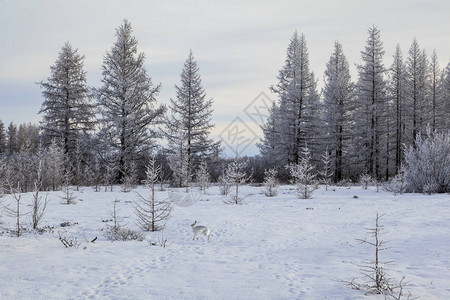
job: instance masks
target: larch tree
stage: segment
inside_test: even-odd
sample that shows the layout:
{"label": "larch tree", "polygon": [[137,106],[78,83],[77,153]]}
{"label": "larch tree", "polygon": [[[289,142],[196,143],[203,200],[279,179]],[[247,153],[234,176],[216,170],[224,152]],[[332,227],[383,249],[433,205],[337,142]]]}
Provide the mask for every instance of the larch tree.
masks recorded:
{"label": "larch tree", "polygon": [[181,124],[178,128],[178,133],[172,137],[174,137],[173,141],[169,145],[168,154],[169,166],[172,172],[173,185],[180,187],[188,187],[194,173],[189,164],[188,147],[187,131]]}
{"label": "larch tree", "polygon": [[430,118],[431,128],[434,132],[436,130],[441,131],[445,129],[442,125],[441,119],[442,119],[445,109],[443,100],[445,99],[441,95],[442,91],[441,81],[442,72],[439,67],[438,58],[436,51],[434,50],[431,57],[430,66],[430,90],[431,110],[431,114]]}
{"label": "larch tree", "polygon": [[124,20],[123,24],[116,29],[116,41],[110,51],[104,55],[102,70],[102,87],[96,90],[100,119],[99,139],[105,151],[115,153],[118,164],[118,179],[120,183],[127,174],[128,166],[140,159],[154,147],[154,138],[159,137],[156,127],[165,111],[165,106],[156,106],[156,96],[160,89],[160,85],[154,86],[144,66],[145,57],[144,53],[138,53],[138,41],[132,34],[132,27],[128,21]]}
{"label": "larch tree", "polygon": [[12,154],[19,151],[17,141],[18,137],[17,126],[12,122],[8,125],[7,134],[7,148],[9,152],[9,154]]}
{"label": "larch tree", "polygon": [[425,122],[427,119],[426,113],[427,105],[426,101],[427,91],[427,69],[426,54],[420,48],[416,39],[414,39],[409,50],[409,55],[407,59],[406,87],[407,95],[408,113],[407,126],[410,138],[408,142],[409,145],[413,144],[417,137],[418,133],[424,131]]}
{"label": "larch tree", "polygon": [[6,140],[6,136],[4,124],[0,119],[0,155],[4,153],[5,153],[6,149],[7,142]]}
{"label": "larch tree", "polygon": [[[210,132],[213,127],[211,123],[212,106],[213,100],[207,99],[205,91],[202,86],[199,68],[191,49],[182,69],[180,85],[175,85],[177,94],[175,99],[170,99],[170,115],[166,121],[166,136],[170,145],[169,152],[176,155],[171,155],[171,159],[186,159],[188,174],[194,174],[202,159],[206,159],[212,156],[218,144],[209,137]],[[181,149],[179,146],[180,130],[182,130],[185,143]],[[184,162],[172,162],[173,166]],[[184,150],[184,154],[176,153]]]}
{"label": "larch tree", "polygon": [[367,39],[365,48],[361,53],[363,63],[358,65],[359,77],[357,85],[357,98],[358,108],[355,114],[355,120],[358,130],[356,134],[359,138],[359,143],[355,143],[356,148],[361,155],[361,161],[368,174],[375,178],[380,178],[382,173],[382,139],[385,132],[385,124],[383,121],[385,117],[386,107],[386,83],[384,77],[386,71],[382,60],[384,53],[383,46],[380,36],[380,30],[374,26],[368,29],[369,38]]}
{"label": "larch tree", "polygon": [[326,68],[324,80],[325,80],[323,92],[324,102],[324,110],[325,132],[328,141],[327,146],[333,162],[332,171],[334,174],[334,183],[343,179],[344,170],[349,168],[350,163],[349,150],[351,146],[351,140],[354,130],[353,125],[354,97],[355,87],[352,82],[348,62],[343,52],[342,46],[339,42],[335,42],[334,52],[331,56]]}
{"label": "larch tree", "polygon": [[449,62],[443,72],[441,79],[441,95],[442,99],[441,101],[443,108],[443,112],[444,110],[441,120],[440,118],[441,127],[443,128],[447,128],[447,131],[450,127],[450,62]]}
{"label": "larch tree", "polygon": [[272,105],[269,109],[267,121],[261,127],[263,134],[263,136],[260,141],[257,145],[259,149],[261,154],[264,158],[267,164],[272,167],[279,169],[281,161],[280,157],[282,153],[280,152],[281,148],[280,139],[280,121],[279,107],[274,101]]}
{"label": "larch tree", "polygon": [[42,81],[38,83],[43,89],[42,93],[44,100],[39,113],[44,115],[41,125],[43,131],[44,139],[49,143],[54,139],[61,140],[64,151],[71,158],[76,148],[76,144],[82,134],[92,130],[94,126],[94,113],[93,106],[90,101],[89,89],[87,85],[86,77],[86,73],[83,69],[84,57],[79,54],[77,49],[73,49],[70,43],[66,41],[54,65],[50,67],[51,73],[46,82]]}
{"label": "larch tree", "polygon": [[390,101],[392,104],[392,112],[394,123],[392,130],[394,132],[395,140],[393,147],[394,147],[395,157],[395,173],[399,172],[403,158],[403,145],[406,141],[405,132],[405,122],[406,104],[405,100],[406,94],[406,85],[405,81],[406,71],[406,66],[404,62],[402,52],[398,43],[394,55],[394,60],[389,70],[389,91]]}
{"label": "larch tree", "polygon": [[305,37],[303,34],[299,36],[297,32],[294,32],[287,50],[287,56],[284,66],[279,72],[277,85],[271,87],[272,92],[276,93],[279,98],[279,114],[282,116],[280,124],[280,152],[282,156],[282,165],[293,163],[299,163],[301,159],[301,150],[306,141],[315,146],[317,142],[311,140],[316,138],[311,130],[314,122],[319,123],[318,111],[319,103],[319,98],[313,73],[309,70],[309,64],[308,51]]}

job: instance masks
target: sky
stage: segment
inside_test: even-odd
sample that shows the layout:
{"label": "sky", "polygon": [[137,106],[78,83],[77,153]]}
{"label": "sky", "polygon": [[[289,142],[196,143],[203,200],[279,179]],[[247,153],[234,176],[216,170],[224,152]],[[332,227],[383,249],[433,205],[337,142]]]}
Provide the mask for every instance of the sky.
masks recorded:
{"label": "sky", "polygon": [[[284,63],[288,43],[295,30],[305,35],[309,51],[310,67],[315,74],[320,88],[323,84],[323,73],[337,39],[343,46],[344,53],[351,65],[353,80],[357,80],[355,64],[361,63],[361,52],[364,48],[368,28],[375,25],[380,29],[385,51],[384,62],[387,67],[391,64],[396,44],[400,45],[405,58],[414,37],[429,55],[436,49],[441,69],[450,61],[450,1],[425,0],[377,1],[354,0],[310,1],[299,0],[287,1],[191,1],[88,1],[48,1],[0,0],[0,118],[6,126],[12,121],[17,124],[28,122],[38,123],[42,116],[38,114],[43,100],[40,87],[35,82],[45,81],[64,43],[68,40],[85,58],[84,65],[89,86],[101,87],[101,69],[103,57],[115,41],[115,30],[126,19],[130,21],[139,44],[137,49],[146,55],[146,69],[155,84],[162,83],[162,89],[156,100],[166,105],[176,94],[174,85],[179,83],[182,66],[191,48],[199,66],[202,82],[208,97],[214,100],[212,123],[216,125],[211,135],[222,139],[225,148],[232,148],[235,143],[241,143],[242,153],[251,155],[259,152],[254,144],[262,134],[259,128],[261,121],[251,110],[259,106],[263,111],[266,103],[277,99],[268,88],[277,82],[276,78]],[[231,131],[245,129],[244,140],[233,139]]]}

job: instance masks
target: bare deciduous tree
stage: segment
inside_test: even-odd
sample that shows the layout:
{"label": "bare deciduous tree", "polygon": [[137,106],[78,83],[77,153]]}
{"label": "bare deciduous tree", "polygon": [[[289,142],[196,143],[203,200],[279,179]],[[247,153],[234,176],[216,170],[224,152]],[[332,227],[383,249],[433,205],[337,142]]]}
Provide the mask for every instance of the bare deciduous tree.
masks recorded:
{"label": "bare deciduous tree", "polygon": [[38,226],[42,221],[45,214],[46,207],[48,203],[47,195],[43,199],[39,194],[39,193],[42,187],[42,164],[40,160],[38,164],[37,179],[34,184],[35,188],[35,190],[32,196],[33,196],[32,201],[32,227],[35,231],[38,227]]}
{"label": "bare deciduous tree", "polygon": [[364,282],[358,282],[355,278],[346,283],[354,289],[362,290],[367,294],[380,294],[385,295],[386,298],[401,299],[403,295],[408,299],[413,299],[411,293],[407,293],[403,290],[409,283],[404,282],[405,276],[398,282],[393,278],[389,277],[386,271],[386,266],[392,264],[394,261],[389,261],[385,262],[380,259],[380,253],[390,248],[386,247],[387,242],[382,239],[385,229],[384,225],[380,224],[380,219],[385,215],[383,214],[376,213],[375,227],[367,228],[367,233],[372,239],[370,240],[366,238],[362,239],[357,239],[361,244],[365,244],[374,248],[374,258],[364,263],[361,267],[361,271],[364,278]]}

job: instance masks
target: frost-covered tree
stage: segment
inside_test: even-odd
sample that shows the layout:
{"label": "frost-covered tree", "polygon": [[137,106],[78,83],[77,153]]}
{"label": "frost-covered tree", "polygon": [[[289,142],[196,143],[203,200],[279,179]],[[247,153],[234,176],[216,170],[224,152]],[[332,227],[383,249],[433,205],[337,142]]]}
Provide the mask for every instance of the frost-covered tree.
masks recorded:
{"label": "frost-covered tree", "polygon": [[399,170],[397,174],[393,177],[391,179],[385,187],[385,190],[395,193],[393,195],[402,194],[406,191],[406,187],[405,176],[403,165]]}
{"label": "frost-covered tree", "polygon": [[47,157],[45,165],[46,165],[47,171],[46,175],[48,176],[49,185],[52,189],[54,191],[58,190],[61,186],[65,180],[67,185],[69,185],[72,179],[68,169],[64,167],[65,165],[65,159],[64,150],[58,144],[54,139],[46,150],[46,157]]}
{"label": "frost-covered tree", "polygon": [[9,154],[11,154],[19,151],[18,145],[17,142],[17,134],[18,136],[17,130],[17,126],[12,122],[8,125],[7,134],[7,148],[9,152]]}
{"label": "frost-covered tree", "polygon": [[316,130],[320,121],[319,98],[313,73],[309,70],[309,63],[308,52],[305,35],[298,35],[296,31],[292,37],[287,50],[287,56],[284,66],[279,72],[277,85],[271,87],[271,90],[278,95],[279,99],[280,129],[280,153],[282,156],[282,165],[293,163],[298,163],[301,159],[301,147],[307,142],[315,147],[318,143],[318,138]]}
{"label": "frost-covered tree", "polygon": [[[129,192],[134,188],[135,188],[138,182],[138,173],[137,164],[135,161],[131,161],[125,165],[124,174],[122,178],[122,191],[125,192]],[[95,170],[91,169],[92,178],[94,179],[95,175],[94,176],[94,171]]]}
{"label": "frost-covered tree", "polygon": [[427,119],[426,113],[427,105],[426,100],[427,90],[427,59],[425,53],[420,48],[416,39],[414,39],[409,50],[409,55],[407,59],[406,86],[407,105],[408,109],[407,114],[407,127],[409,132],[410,138],[409,144],[412,144],[416,139],[418,134],[424,130],[425,122]]}
{"label": "frost-covered tree", "polygon": [[332,167],[333,159],[334,159],[330,153],[329,149],[327,147],[324,154],[323,153],[322,158],[323,168],[320,174],[322,177],[322,181],[326,186],[326,191],[331,181],[331,177],[333,177],[334,173],[334,171]]}
{"label": "frost-covered tree", "polygon": [[61,139],[63,148],[65,153],[72,157],[77,141],[81,135],[93,129],[94,123],[94,115],[93,106],[90,101],[89,89],[86,80],[86,73],[83,69],[84,57],[79,54],[77,49],[73,49],[70,43],[66,42],[58,56],[54,65],[50,67],[51,73],[46,82],[42,81],[38,83],[43,89],[42,93],[44,100],[39,113],[44,115],[41,125],[44,137],[46,141],[50,142],[54,139]]}
{"label": "frost-covered tree", "polygon": [[299,198],[304,199],[308,199],[312,198],[312,192],[318,188],[318,184],[316,178],[316,173],[314,172],[314,168],[311,163],[311,153],[308,147],[306,145],[302,150],[302,158],[300,162],[296,164],[293,163],[286,166],[290,173],[292,178],[292,182],[296,187]]}
{"label": "frost-covered tree", "polygon": [[242,204],[243,198],[239,196],[239,187],[243,184],[249,180],[249,177],[245,171],[246,165],[247,167],[247,162],[238,157],[238,151],[236,151],[236,156],[234,160],[228,165],[225,173],[225,177],[223,179],[230,187],[234,187],[235,193],[232,197],[231,201],[227,201],[224,203],[233,204]]}
{"label": "frost-covered tree", "polygon": [[278,171],[275,169],[266,169],[264,173],[264,187],[265,185],[264,194],[268,197],[272,197],[277,196],[278,192],[278,182],[276,176],[277,178]]}
{"label": "frost-covered tree", "polygon": [[269,109],[267,121],[261,127],[263,134],[263,136],[260,141],[257,145],[263,158],[265,159],[270,166],[277,168],[279,169],[282,155],[282,150],[280,141],[281,135],[280,131],[281,129],[280,125],[281,123],[279,108],[275,101]]}
{"label": "frost-covered tree", "polygon": [[7,143],[5,129],[4,124],[1,119],[0,122],[0,155],[6,152],[6,147]]}
{"label": "frost-covered tree", "polygon": [[437,193],[445,193],[450,192],[450,132],[439,133],[435,131],[433,132],[429,126],[424,134],[417,135],[414,145],[405,149],[405,174],[406,188],[408,192]]}
{"label": "frost-covered tree", "polygon": [[155,195],[155,186],[158,182],[160,175],[161,167],[156,165],[156,161],[155,157],[151,157],[146,168],[146,178],[144,182],[150,191],[150,196],[147,198],[139,195],[142,201],[142,204],[135,203],[135,211],[138,218],[138,223],[141,228],[146,231],[155,231],[163,229],[167,220],[169,219],[172,209],[172,205],[170,201],[157,201]]}
{"label": "frost-covered tree", "polygon": [[100,125],[99,139],[102,143],[102,148],[108,153],[116,153],[118,165],[118,179],[121,183],[126,174],[127,167],[131,162],[142,158],[144,154],[148,153],[154,145],[154,138],[158,137],[155,126],[159,121],[165,110],[164,106],[155,107],[156,103],[155,96],[159,93],[160,86],[154,86],[144,66],[145,55],[138,52],[137,46],[138,42],[132,34],[131,25],[126,19],[123,24],[116,29],[116,41],[110,51],[104,55],[102,70],[102,87],[96,90],[100,117],[99,121]]}
{"label": "frost-covered tree", "polygon": [[402,52],[398,43],[394,55],[394,60],[389,71],[389,88],[388,86],[392,111],[390,116],[393,120],[393,125],[391,128],[394,138],[394,144],[393,144],[395,155],[395,173],[398,173],[401,164],[403,160],[403,154],[402,145],[406,142],[405,129],[405,123],[406,105],[405,99],[406,95],[405,86],[406,67],[403,58]]}
{"label": "frost-covered tree", "polygon": [[185,128],[180,126],[176,135],[178,138],[168,145],[170,150],[168,158],[169,160],[169,166],[172,171],[173,186],[184,187],[188,187],[193,175],[191,167],[189,164],[188,145],[187,133]]}
{"label": "frost-covered tree", "polygon": [[227,176],[226,170],[225,169],[219,177],[218,180],[220,194],[225,196],[229,194],[230,192],[231,187],[232,183],[230,179]]}
{"label": "frost-covered tree", "polygon": [[354,131],[353,125],[354,97],[355,86],[352,82],[348,62],[343,52],[342,46],[339,42],[335,42],[334,51],[329,60],[325,73],[325,83],[323,91],[324,101],[324,111],[325,131],[327,139],[327,145],[331,154],[330,158],[334,160],[332,171],[334,174],[334,183],[343,179],[344,170],[348,168],[350,164],[349,149],[350,148]]}
{"label": "frost-covered tree", "polygon": [[32,200],[31,223],[32,227],[35,231],[39,225],[43,220],[48,202],[47,195],[43,199],[43,197],[39,195],[40,191],[42,188],[42,159],[39,159],[37,163],[38,164],[37,171],[37,176],[34,183],[34,191],[32,195]]}
{"label": "frost-covered tree", "polygon": [[199,68],[191,49],[182,69],[180,85],[175,85],[177,95],[175,99],[170,99],[170,111],[171,115],[167,118],[166,125],[167,125],[166,136],[170,144],[178,143],[180,127],[184,129],[184,137],[186,140],[186,147],[185,152],[187,159],[188,169],[194,172],[201,160],[211,156],[214,152],[214,148],[218,146],[209,136],[210,132],[213,127],[211,123],[212,106],[213,100],[206,98],[206,93],[202,86]]}
{"label": "frost-covered tree", "polygon": [[446,129],[441,120],[444,116],[445,110],[444,99],[441,95],[442,93],[442,89],[441,82],[442,72],[439,67],[438,58],[436,51],[434,50],[431,57],[430,66],[430,91],[431,109],[430,124],[433,131],[435,130],[442,131]]}
{"label": "frost-covered tree", "polygon": [[196,173],[197,184],[201,191],[205,193],[210,184],[210,174],[207,162],[204,160],[202,160]]}
{"label": "frost-covered tree", "polygon": [[443,74],[441,80],[441,93],[443,110],[444,112],[442,118],[440,119],[441,125],[439,125],[443,128],[445,128],[448,130],[450,127],[450,62],[449,62],[443,72]]}
{"label": "frost-covered tree", "polygon": [[362,64],[358,65],[359,77],[357,85],[357,109],[355,113],[355,123],[358,129],[355,136],[359,137],[354,145],[355,152],[360,153],[360,160],[365,168],[371,176],[377,178],[381,177],[382,171],[382,150],[383,136],[386,130],[384,121],[386,110],[386,83],[384,77],[386,71],[382,60],[384,53],[383,46],[380,35],[380,30],[374,26],[369,28],[368,32],[369,36],[366,42],[365,49],[361,52]]}

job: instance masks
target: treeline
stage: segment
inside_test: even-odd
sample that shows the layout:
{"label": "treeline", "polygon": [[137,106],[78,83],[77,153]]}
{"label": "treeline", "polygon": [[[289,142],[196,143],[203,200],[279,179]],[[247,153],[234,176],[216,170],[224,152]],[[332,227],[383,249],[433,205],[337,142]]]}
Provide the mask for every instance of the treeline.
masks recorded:
{"label": "treeline", "polygon": [[[210,137],[213,100],[207,96],[202,86],[199,68],[191,50],[181,69],[180,83],[175,86],[176,94],[167,107],[157,103],[157,97],[161,86],[153,83],[144,66],[145,55],[138,52],[137,39],[133,36],[131,24],[126,20],[116,30],[116,41],[103,58],[101,87],[88,87],[84,68],[84,57],[68,42],[64,44],[46,80],[38,83],[42,89],[43,102],[40,112],[42,119],[40,126],[10,123],[7,129],[0,120],[0,186],[5,189],[12,186],[28,191],[33,189],[37,180],[42,189],[58,189],[64,184],[106,186],[117,183],[129,186],[142,182],[149,159],[153,156],[161,170],[160,181],[170,183],[174,186],[187,186],[196,181],[201,168],[202,178],[207,168],[211,181],[218,181],[232,161],[221,157],[221,144]],[[307,147],[314,173],[336,182],[352,180],[357,181],[363,173],[377,180],[386,180],[399,173],[404,162],[404,150],[416,142],[428,126],[432,132],[447,132],[450,127],[450,64],[442,71],[439,67],[435,51],[430,59],[415,39],[405,59],[398,45],[391,66],[385,67],[383,60],[384,51],[379,29],[374,26],[369,29],[369,36],[358,67],[358,78],[355,83],[350,76],[349,65],[341,44],[336,42],[324,75],[324,88],[319,92],[315,75],[309,68],[309,55],[305,35],[295,32],[289,43],[285,64],[279,72],[277,83],[270,88],[279,97],[269,110],[267,122],[262,126],[263,136],[259,144],[261,155],[247,158],[242,171],[254,181],[262,183],[266,169],[276,169],[279,179],[288,181],[290,177],[287,166],[300,165]]]}
{"label": "treeline", "polygon": [[374,26],[369,29],[365,48],[361,52],[361,63],[357,64],[358,76],[356,83],[352,80],[349,69],[349,63],[345,57],[343,47],[339,42],[335,42],[334,48],[326,67],[324,78],[324,88],[319,92],[315,75],[309,68],[309,56],[305,35],[295,32],[288,47],[285,64],[279,72],[277,84],[270,87],[278,97],[278,101],[270,108],[268,120],[262,127],[264,136],[259,146],[262,155],[271,167],[277,168],[286,177],[286,165],[297,164],[301,161],[303,148],[308,147],[312,154],[312,163],[318,172],[324,168],[324,156],[331,160],[331,171],[334,183],[344,180],[357,180],[362,174],[366,174],[377,180],[386,180],[399,172],[404,161],[404,149],[413,145],[421,133],[425,133],[427,126],[434,132],[447,132],[450,127],[450,62],[443,71],[439,67],[436,51],[429,57],[414,38],[406,58],[397,44],[392,65],[384,66],[384,49],[379,28]]}

